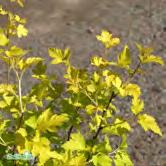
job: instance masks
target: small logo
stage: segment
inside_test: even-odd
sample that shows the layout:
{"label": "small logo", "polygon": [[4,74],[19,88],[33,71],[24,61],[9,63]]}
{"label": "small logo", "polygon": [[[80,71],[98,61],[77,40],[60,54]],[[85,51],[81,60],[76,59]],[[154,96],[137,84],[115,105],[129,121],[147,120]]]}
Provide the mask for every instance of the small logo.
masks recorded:
{"label": "small logo", "polygon": [[32,154],[28,152],[24,152],[23,154],[19,154],[17,153],[13,154],[9,153],[4,156],[5,159],[10,160],[34,160],[35,158]]}

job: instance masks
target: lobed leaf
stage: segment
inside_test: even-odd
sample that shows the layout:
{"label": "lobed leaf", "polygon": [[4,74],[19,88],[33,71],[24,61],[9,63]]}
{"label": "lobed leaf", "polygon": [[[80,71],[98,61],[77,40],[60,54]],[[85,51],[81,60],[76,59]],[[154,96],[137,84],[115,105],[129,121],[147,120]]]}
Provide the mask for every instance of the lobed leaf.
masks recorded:
{"label": "lobed leaf", "polygon": [[138,122],[142,127],[145,131],[146,131],[150,130],[159,135],[162,136],[162,133],[155,119],[151,116],[147,114],[141,114],[139,115],[138,116]]}

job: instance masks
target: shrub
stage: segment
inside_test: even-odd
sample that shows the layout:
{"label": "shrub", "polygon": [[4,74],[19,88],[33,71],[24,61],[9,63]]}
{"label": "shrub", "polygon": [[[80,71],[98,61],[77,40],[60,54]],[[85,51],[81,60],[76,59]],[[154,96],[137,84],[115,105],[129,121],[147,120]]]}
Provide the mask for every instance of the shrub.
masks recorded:
{"label": "shrub", "polygon": [[[7,64],[8,72],[8,79],[6,83],[0,84],[0,106],[1,110],[0,123],[0,151],[3,157],[7,154],[22,154],[27,151],[35,157],[32,161],[20,160],[11,160],[3,158],[1,161],[1,165],[36,165],[79,166],[91,165],[98,166],[109,166],[113,165],[120,166],[132,166],[133,164],[127,151],[128,147],[127,142],[128,135],[132,130],[132,125],[135,121],[146,131],[150,130],[156,134],[162,136],[162,133],[155,119],[150,115],[144,112],[144,102],[141,97],[141,88],[133,81],[134,75],[142,73],[142,66],[149,63],[157,63],[163,65],[164,63],[161,58],[152,54],[153,49],[136,44],[139,51],[138,60],[138,64],[133,68],[129,45],[125,45],[123,49],[115,61],[110,60],[112,48],[120,44],[120,39],[113,37],[110,32],[103,30],[100,35],[96,36],[98,41],[102,43],[104,47],[103,56],[93,56],[90,61],[91,65],[91,70],[83,69],[74,67],[70,62],[70,50],[67,48],[63,50],[56,48],[48,48],[49,55],[52,59],[51,64],[56,65],[62,64],[67,69],[64,76],[65,80],[65,85],[46,73],[46,66],[42,57],[25,57],[29,51],[13,44],[13,38],[20,38],[28,36],[28,31],[25,27],[26,20],[6,9],[0,6],[0,12],[1,16],[7,17],[8,21],[5,27],[0,29],[0,59]],[[33,66],[32,78],[37,80],[30,90],[24,95],[22,91],[22,85],[24,73]],[[128,112],[130,115],[127,119],[115,101],[127,99],[125,102],[131,102]],[[10,80],[10,74],[12,70],[15,73],[16,83],[12,84]],[[22,0],[9,0],[13,3],[18,3],[21,7],[25,6]],[[125,72],[117,72],[117,68]]]}

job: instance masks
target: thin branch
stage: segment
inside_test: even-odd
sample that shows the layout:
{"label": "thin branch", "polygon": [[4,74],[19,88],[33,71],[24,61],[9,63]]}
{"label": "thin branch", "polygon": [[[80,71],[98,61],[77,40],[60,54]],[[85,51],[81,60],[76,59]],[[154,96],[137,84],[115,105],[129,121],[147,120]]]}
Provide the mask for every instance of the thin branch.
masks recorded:
{"label": "thin branch", "polygon": [[[111,95],[111,96],[107,105],[102,114],[102,119],[105,115],[107,110],[108,110],[109,106],[113,99],[114,97],[115,99],[116,95],[113,91]],[[103,121],[101,120],[98,128],[94,136],[93,135],[93,140],[95,140],[98,136],[100,133],[100,131],[104,128],[102,127]]]}
{"label": "thin branch", "polygon": [[67,141],[71,140],[70,139],[71,134],[74,127],[73,124],[69,129],[67,133]]}
{"label": "thin branch", "polygon": [[88,94],[86,90],[81,87],[79,83],[79,87],[82,91],[83,89],[83,92],[90,100],[95,106],[98,106],[97,102]]}
{"label": "thin branch", "polygon": [[141,65],[141,61],[140,60],[136,67],[132,73],[127,79],[125,84],[128,84],[130,81],[131,83],[131,81],[139,69]]}
{"label": "thin branch", "polygon": [[102,129],[106,128],[107,127],[114,126],[125,123],[125,119],[124,121],[122,121],[118,123],[107,125],[102,127]]}

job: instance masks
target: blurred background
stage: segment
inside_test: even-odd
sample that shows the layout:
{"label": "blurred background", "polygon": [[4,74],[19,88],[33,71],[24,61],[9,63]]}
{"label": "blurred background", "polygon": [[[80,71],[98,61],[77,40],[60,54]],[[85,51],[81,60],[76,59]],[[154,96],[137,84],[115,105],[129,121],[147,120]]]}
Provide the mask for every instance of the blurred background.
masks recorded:
{"label": "blurred background", "polygon": [[[95,36],[103,29],[110,30],[113,34],[121,39],[122,47],[125,43],[129,45],[132,51],[132,58],[135,59],[138,53],[135,47],[135,42],[137,42],[154,48],[155,54],[160,56],[166,61],[166,0],[46,0],[26,0],[26,4],[24,9],[12,9],[17,12],[21,12],[22,16],[27,18],[27,26],[29,30],[29,34],[28,38],[16,42],[24,47],[33,51],[32,55],[44,57],[49,60],[47,51],[49,47],[56,47],[61,48],[70,47],[72,54],[72,63],[77,66],[82,67],[88,67],[90,57],[97,53],[101,52],[102,47],[96,40]],[[145,66],[145,77],[143,78],[136,77],[135,79],[142,88],[143,86],[143,97],[145,101],[145,111],[153,115],[157,120],[164,134],[162,138],[149,132],[146,133],[141,129],[137,127],[130,135],[130,144],[129,151],[135,163],[135,166],[166,166],[166,67],[153,64]],[[64,69],[51,67],[49,73],[56,72],[60,80]],[[5,65],[1,63],[0,77],[2,82],[6,75],[6,70]],[[24,86],[26,87],[31,81],[30,79],[24,78]],[[116,51],[121,50],[119,46]]]}

